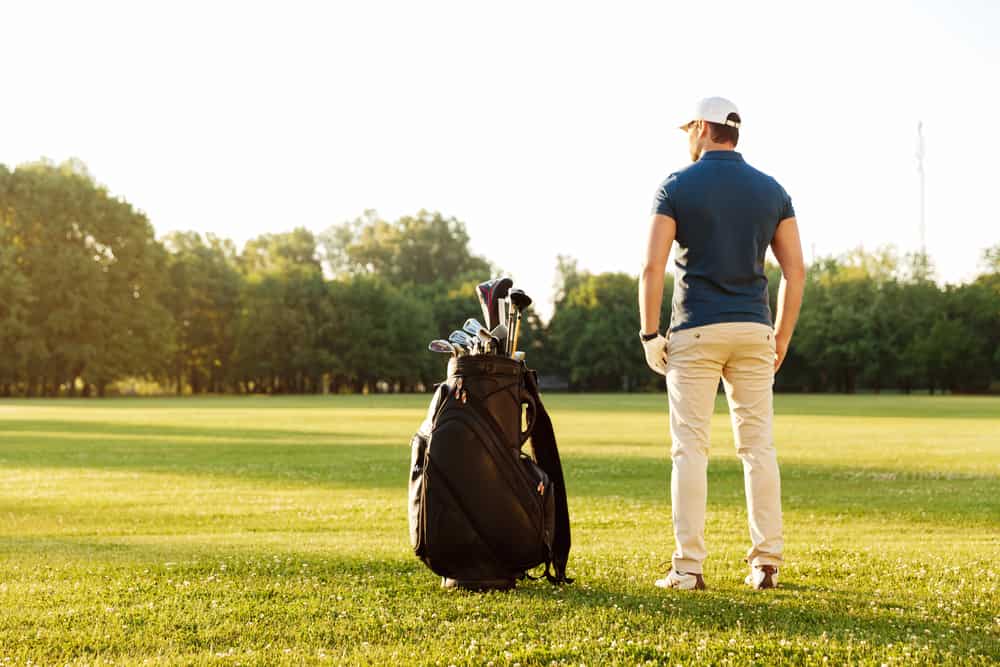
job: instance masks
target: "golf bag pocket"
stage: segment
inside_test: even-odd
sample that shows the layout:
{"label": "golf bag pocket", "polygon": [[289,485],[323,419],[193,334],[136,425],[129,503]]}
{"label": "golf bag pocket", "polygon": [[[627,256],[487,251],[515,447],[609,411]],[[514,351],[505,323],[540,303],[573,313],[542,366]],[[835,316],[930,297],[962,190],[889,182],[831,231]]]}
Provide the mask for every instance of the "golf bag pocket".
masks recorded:
{"label": "golf bag pocket", "polygon": [[422,504],[422,487],[424,472],[424,465],[427,446],[427,438],[419,432],[411,439],[411,466],[409,486],[409,519],[411,543],[418,555],[422,550],[422,532],[417,528],[420,524]]}
{"label": "golf bag pocket", "polygon": [[545,471],[537,465],[533,459],[522,453],[520,457],[522,464],[527,471],[531,481],[536,483],[534,489],[540,499],[541,517],[542,541],[547,551],[547,560],[551,560],[552,554],[555,525],[555,518],[554,495],[551,480]]}

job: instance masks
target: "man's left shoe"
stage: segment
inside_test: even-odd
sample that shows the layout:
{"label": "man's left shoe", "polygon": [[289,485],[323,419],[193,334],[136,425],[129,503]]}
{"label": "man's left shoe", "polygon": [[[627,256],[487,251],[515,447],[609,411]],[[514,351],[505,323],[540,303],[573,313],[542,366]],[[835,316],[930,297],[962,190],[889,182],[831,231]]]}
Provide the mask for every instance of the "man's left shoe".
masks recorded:
{"label": "man's left shoe", "polygon": [[667,576],[654,582],[657,587],[664,588],[670,588],[682,590],[704,590],[706,587],[703,577],[701,573],[693,573],[681,572],[674,569],[671,569]]}
{"label": "man's left shoe", "polygon": [[768,589],[777,587],[778,579],[778,567],[771,565],[760,565],[758,566],[752,566],[750,572],[745,579],[745,584],[757,590]]}

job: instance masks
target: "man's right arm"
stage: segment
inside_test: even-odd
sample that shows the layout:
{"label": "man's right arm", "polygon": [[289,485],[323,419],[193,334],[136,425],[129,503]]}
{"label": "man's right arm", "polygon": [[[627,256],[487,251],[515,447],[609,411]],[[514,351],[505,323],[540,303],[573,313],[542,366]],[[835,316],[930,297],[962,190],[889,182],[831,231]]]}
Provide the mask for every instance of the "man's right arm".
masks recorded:
{"label": "man's right arm", "polygon": [[796,217],[790,217],[779,222],[771,243],[771,248],[782,270],[782,277],[779,288],[775,332],[776,351],[775,372],[779,369],[785,358],[799,314],[803,297],[806,274]]}

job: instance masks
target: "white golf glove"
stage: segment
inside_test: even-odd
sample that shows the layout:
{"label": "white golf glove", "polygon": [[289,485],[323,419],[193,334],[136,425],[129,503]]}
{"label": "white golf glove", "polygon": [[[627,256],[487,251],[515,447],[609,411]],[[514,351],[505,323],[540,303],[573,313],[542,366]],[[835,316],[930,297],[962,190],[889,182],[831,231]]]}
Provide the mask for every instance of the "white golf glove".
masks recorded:
{"label": "white golf glove", "polygon": [[662,335],[658,335],[654,338],[647,341],[643,341],[643,345],[646,359],[648,366],[654,371],[665,376],[667,373],[667,359],[668,355],[667,348],[667,341]]}

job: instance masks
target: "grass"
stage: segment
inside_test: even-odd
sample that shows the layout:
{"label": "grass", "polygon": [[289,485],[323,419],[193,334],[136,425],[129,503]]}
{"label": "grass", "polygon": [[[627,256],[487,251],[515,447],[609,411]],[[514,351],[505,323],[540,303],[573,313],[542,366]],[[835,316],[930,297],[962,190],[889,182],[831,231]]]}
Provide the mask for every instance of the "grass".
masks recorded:
{"label": "grass", "polygon": [[713,425],[706,575],[711,590],[699,593],[661,592],[650,584],[668,568],[672,545],[669,506],[669,439],[664,395],[552,396],[547,399],[563,454],[574,534],[569,570],[577,583],[563,588],[528,581],[512,593],[472,594],[446,591],[409,550],[406,511],[409,439],[424,413],[427,396],[163,399],[89,401],[0,401],[0,666],[31,664],[625,664],[995,664],[1000,655],[1000,398],[778,396],[776,438],[782,467],[787,553],[780,590],[760,593],[742,587],[747,534],[741,473],[721,401]]}

